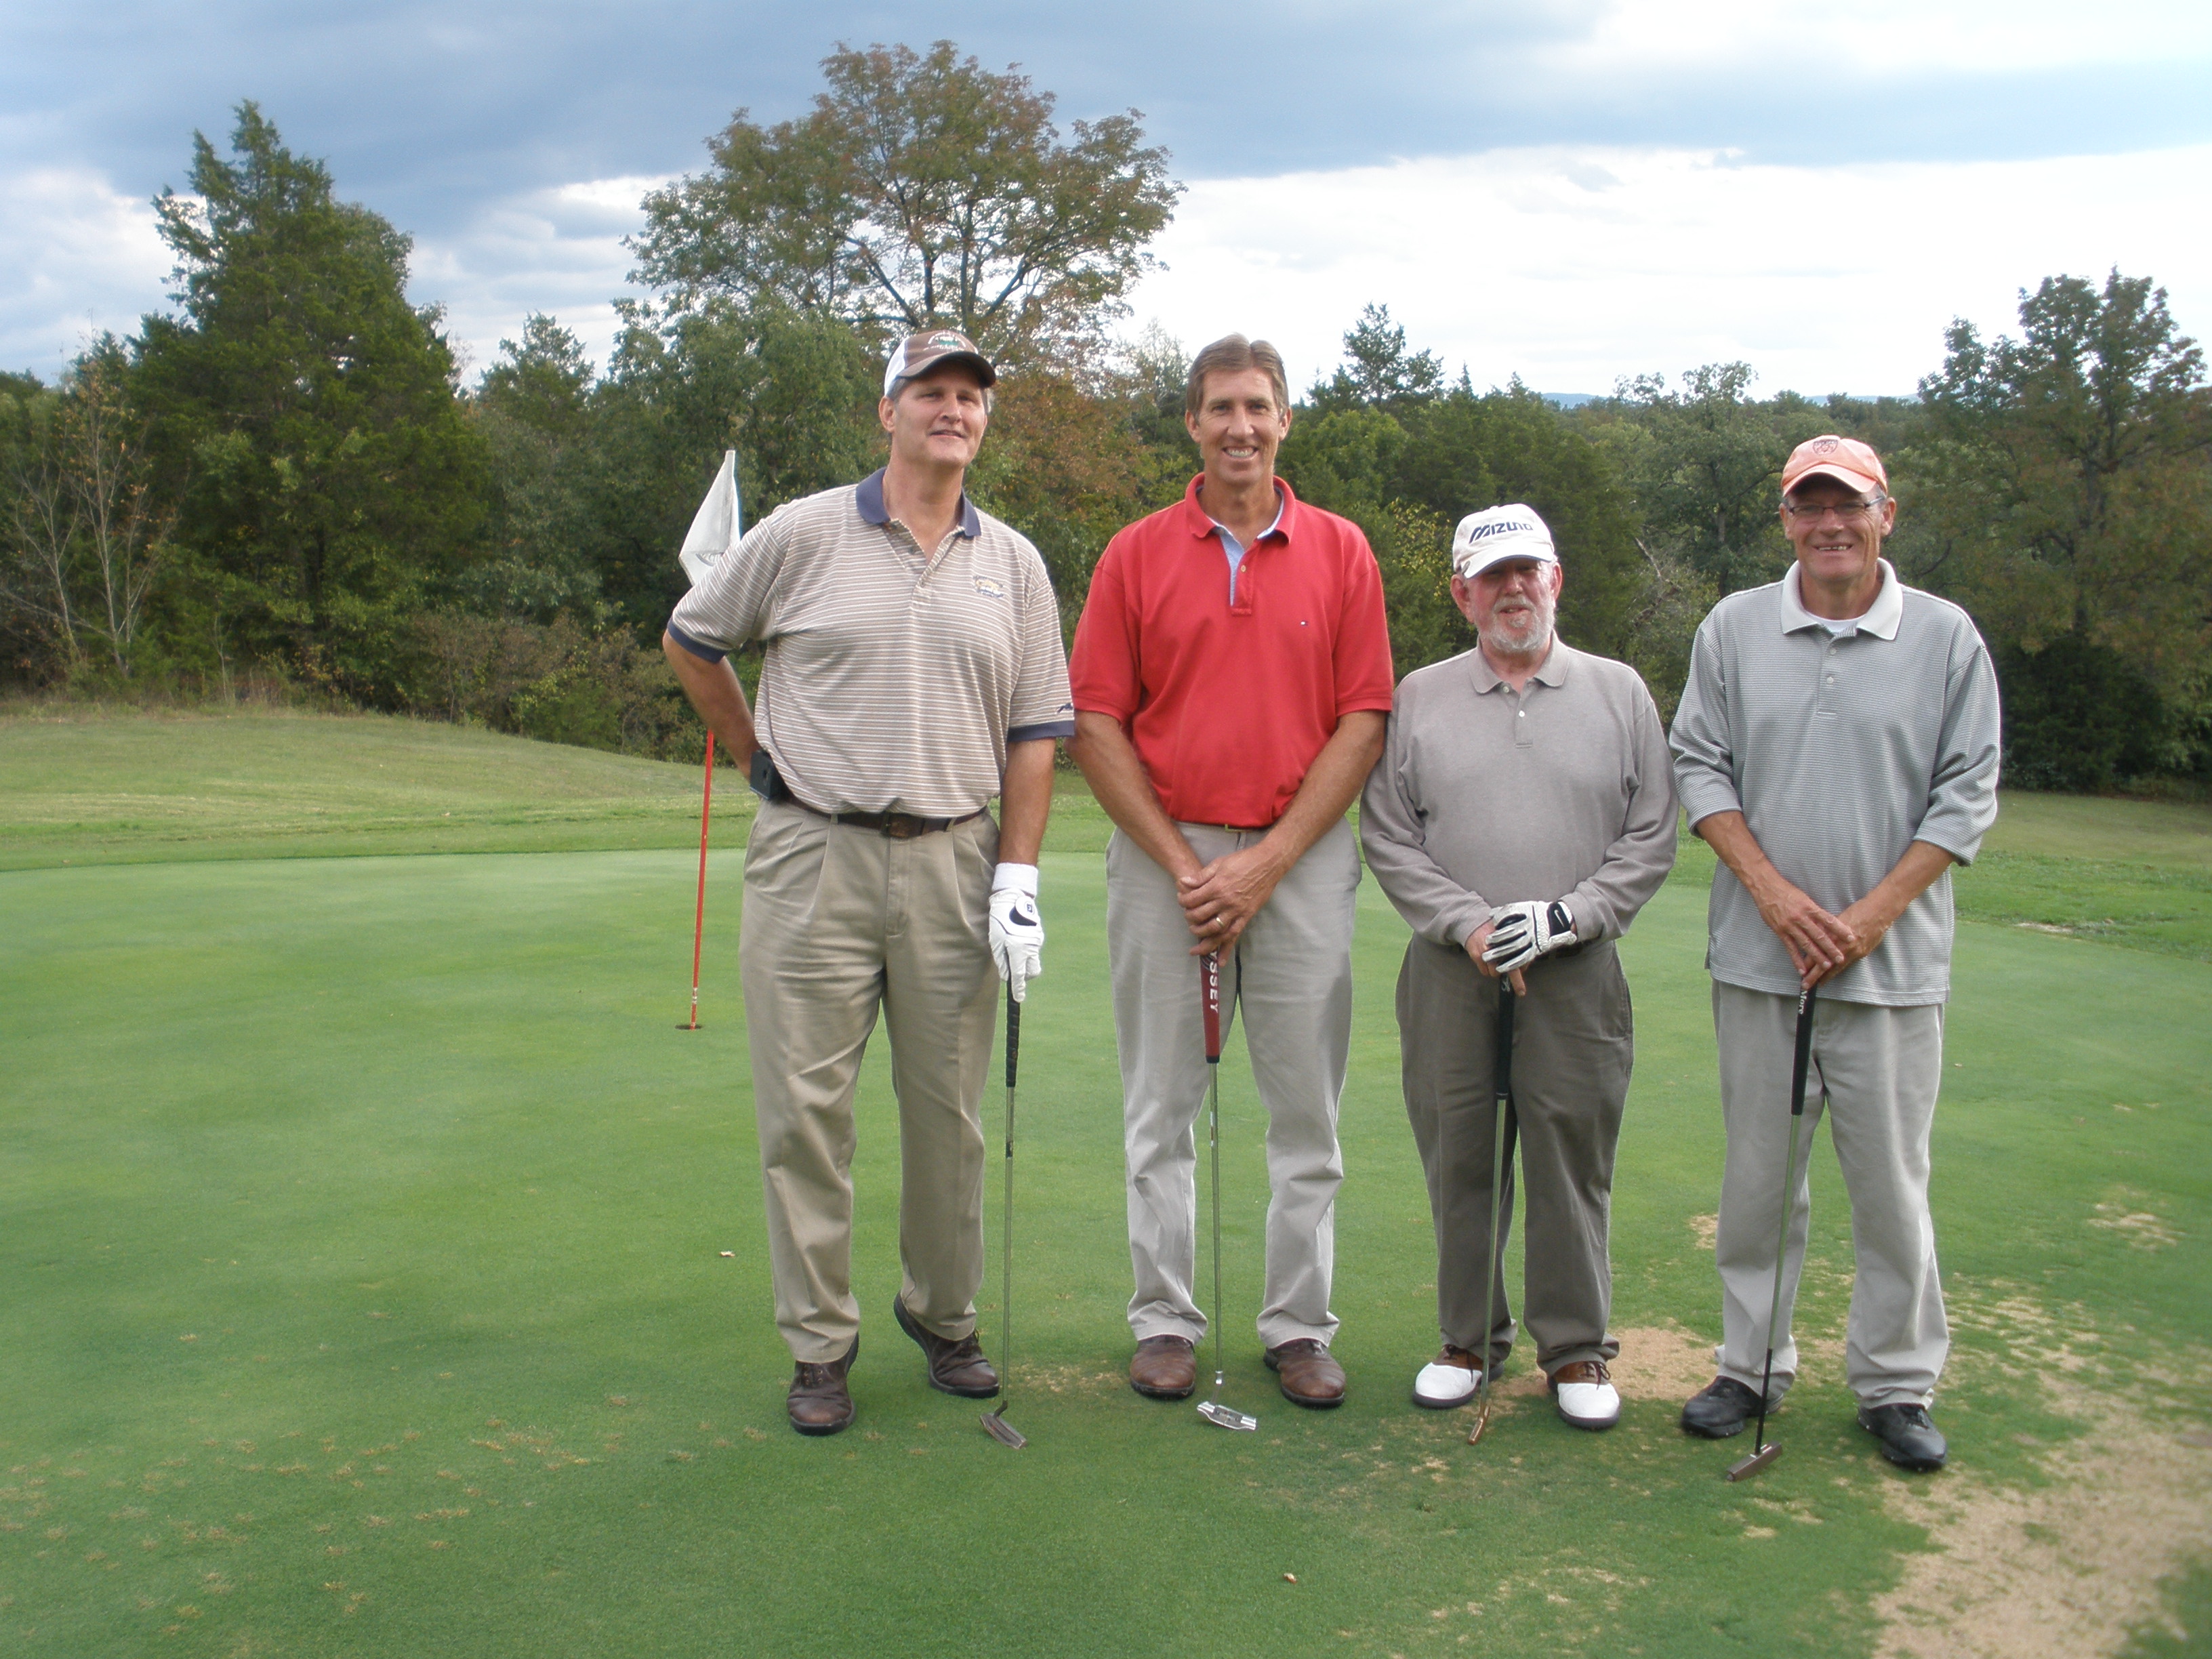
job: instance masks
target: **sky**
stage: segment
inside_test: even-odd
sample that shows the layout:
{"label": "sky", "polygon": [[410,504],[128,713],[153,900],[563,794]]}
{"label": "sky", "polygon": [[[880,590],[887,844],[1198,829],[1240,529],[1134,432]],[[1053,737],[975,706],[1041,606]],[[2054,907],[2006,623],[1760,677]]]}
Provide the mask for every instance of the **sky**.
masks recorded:
{"label": "sky", "polygon": [[473,375],[534,310],[555,314],[604,359],[645,191],[706,164],[702,142],[741,107],[766,122],[802,112],[836,45],[950,39],[995,70],[1018,62],[1070,121],[1136,109],[1188,190],[1130,306],[1129,334],[1155,323],[1190,349],[1232,329],[1276,341],[1300,385],[1327,374],[1363,304],[1387,304],[1410,338],[1486,387],[1516,376],[1539,391],[1607,392],[1620,378],[1747,360],[1762,392],[1905,393],[1941,363],[1944,326],[1962,315],[1990,334],[2014,327],[2018,293],[2052,274],[2153,276],[2186,332],[2212,331],[2212,234],[2202,206],[2212,145],[2212,9],[2199,0],[1856,0],[1848,8],[1803,0],[1280,0],[1270,8],[1133,0],[1114,9],[1003,4],[538,3],[112,0],[96,11],[0,0],[0,367],[53,377],[90,337],[163,307],[171,258],[155,232],[152,198],[185,181],[196,131],[224,145],[239,100],[255,100],[295,151],[325,160],[339,187],[415,237],[412,297],[438,306]]}

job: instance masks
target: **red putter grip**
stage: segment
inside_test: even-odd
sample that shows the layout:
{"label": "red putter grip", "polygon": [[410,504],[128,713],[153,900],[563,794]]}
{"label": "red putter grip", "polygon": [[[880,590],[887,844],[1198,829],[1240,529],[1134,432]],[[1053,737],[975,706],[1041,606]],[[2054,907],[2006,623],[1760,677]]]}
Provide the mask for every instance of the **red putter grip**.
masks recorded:
{"label": "red putter grip", "polygon": [[1210,952],[1201,957],[1201,991],[1206,1058],[1209,1063],[1218,1063],[1221,1049],[1220,1014],[1220,965],[1218,952]]}

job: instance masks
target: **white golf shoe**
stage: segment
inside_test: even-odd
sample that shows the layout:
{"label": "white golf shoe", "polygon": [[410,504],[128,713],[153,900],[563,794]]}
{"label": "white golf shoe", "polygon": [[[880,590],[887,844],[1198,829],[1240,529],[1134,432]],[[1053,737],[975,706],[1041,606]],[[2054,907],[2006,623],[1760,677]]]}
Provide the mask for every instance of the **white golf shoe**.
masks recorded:
{"label": "white golf shoe", "polygon": [[1588,1431],[1602,1431],[1615,1425],[1620,1415],[1620,1401],[1603,1360],[1584,1360],[1565,1364],[1549,1378],[1559,1416],[1571,1425]]}
{"label": "white golf shoe", "polygon": [[1434,1361],[1424,1366],[1416,1377],[1412,1396],[1414,1405],[1431,1409],[1450,1409],[1464,1404],[1474,1397],[1482,1377],[1476,1354],[1447,1344]]}

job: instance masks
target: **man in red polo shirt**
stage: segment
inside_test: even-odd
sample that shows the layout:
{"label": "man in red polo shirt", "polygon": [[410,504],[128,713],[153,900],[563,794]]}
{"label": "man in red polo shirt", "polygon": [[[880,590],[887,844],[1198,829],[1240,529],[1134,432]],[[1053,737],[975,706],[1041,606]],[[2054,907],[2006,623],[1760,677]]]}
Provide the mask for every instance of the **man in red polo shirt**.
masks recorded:
{"label": "man in red polo shirt", "polygon": [[1381,753],[1395,687],[1378,570],[1363,533],[1348,521],[1297,501],[1273,465],[1292,418],[1281,358],[1270,345],[1232,335],[1200,351],[1188,373],[1185,420],[1205,465],[1182,502],[1121,530],[1101,556],[1077,632],[1071,668],[1078,728],[1073,754],[1117,829],[1107,853],[1109,948],[1125,1106],[1128,1219],[1136,1288],[1127,1314],[1138,1344],[1130,1381],[1140,1395],[1181,1400],[1195,1387],[1195,1346],[1208,1327],[1191,1293],[1195,1238],[1194,1124],[1206,1091],[1198,957],[1220,952],[1225,1012],[1243,1009],[1255,1079],[1269,1115],[1266,1286],[1257,1329],[1287,1399],[1313,1407],[1340,1403],[1345,1374],[1330,1353],[1334,1203],[1343,1170],[1335,1127],[1350,1040],[1350,947],[1360,860],[1345,815]]}

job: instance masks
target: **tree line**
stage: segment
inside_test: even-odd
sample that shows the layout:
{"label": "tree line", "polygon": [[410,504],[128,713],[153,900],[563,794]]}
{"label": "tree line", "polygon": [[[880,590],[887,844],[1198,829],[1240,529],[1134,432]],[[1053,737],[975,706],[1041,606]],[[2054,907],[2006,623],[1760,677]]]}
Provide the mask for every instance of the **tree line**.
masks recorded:
{"label": "tree line", "polygon": [[[1152,331],[1127,345],[1114,332],[1180,191],[1133,112],[1060,130],[1052,96],[940,43],[835,52],[809,113],[766,127],[741,110],[708,144],[708,167],[645,198],[633,299],[604,365],[554,318],[534,314],[473,386],[463,384],[438,310],[408,300],[409,237],[338,193],[325,166],[293,152],[255,105],[240,106],[227,154],[196,134],[187,190],[158,198],[160,230],[177,259],[170,308],[87,346],[57,384],[0,376],[0,683],[84,695],[234,696],[244,685],[635,752],[696,759],[704,738],[657,653],[658,634],[684,581],[672,553],[724,449],[737,449],[747,520],[881,464],[874,409],[888,340],[943,323],[974,337],[1005,374],[972,493],[1038,544],[1072,629],[1095,559],[1115,529],[1178,497],[1198,463],[1182,422],[1184,346]],[[1790,556],[1775,518],[1780,465],[1796,441],[1826,430],[1866,439],[1888,462],[1901,520],[1888,551],[1905,580],[1964,604],[1996,652],[2007,705],[2008,780],[2025,787],[2093,790],[2152,779],[2212,780],[2212,387],[2153,281],[2113,272],[2101,283],[2060,275],[2021,295],[2018,334],[1988,339],[1960,321],[1913,398],[1757,397],[1740,362],[1623,380],[1610,396],[1562,409],[1519,383],[1479,392],[1374,304],[1350,323],[1340,362],[1304,391],[1278,465],[1303,497],[1360,523],[1381,563],[1401,673],[1473,643],[1448,593],[1449,530],[1466,511],[1522,500],[1552,524],[1569,572],[1559,625],[1571,643],[1634,662],[1670,714],[1697,623],[1718,596],[1778,576]]]}

